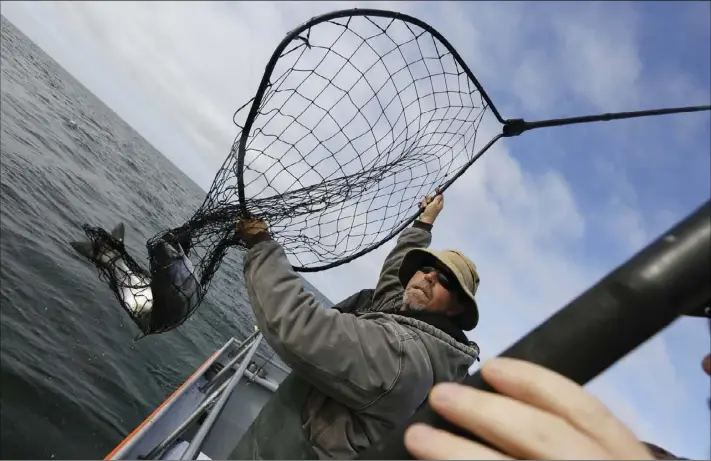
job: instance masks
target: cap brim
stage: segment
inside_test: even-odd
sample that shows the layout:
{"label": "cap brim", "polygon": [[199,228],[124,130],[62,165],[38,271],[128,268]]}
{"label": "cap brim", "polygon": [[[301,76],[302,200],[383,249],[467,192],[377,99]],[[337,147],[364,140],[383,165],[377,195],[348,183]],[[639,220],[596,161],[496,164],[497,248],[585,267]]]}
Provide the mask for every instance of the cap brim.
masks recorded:
{"label": "cap brim", "polygon": [[435,262],[448,268],[455,276],[460,292],[465,295],[469,305],[464,307],[465,309],[463,313],[453,318],[456,324],[464,331],[468,331],[474,329],[478,323],[479,319],[478,305],[473,294],[464,285],[461,279],[456,276],[456,270],[449,264],[432,251],[425,249],[412,249],[406,253],[401,264],[398,274],[402,286],[406,287],[410,280],[419,269],[426,265],[431,265]]}

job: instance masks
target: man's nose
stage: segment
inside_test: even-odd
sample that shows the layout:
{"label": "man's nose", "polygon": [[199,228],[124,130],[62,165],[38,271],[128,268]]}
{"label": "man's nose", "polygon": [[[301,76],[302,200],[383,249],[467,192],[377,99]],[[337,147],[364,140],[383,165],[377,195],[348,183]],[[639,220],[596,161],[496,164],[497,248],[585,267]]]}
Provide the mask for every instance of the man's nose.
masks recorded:
{"label": "man's nose", "polygon": [[436,283],[437,279],[437,272],[435,271],[433,271],[426,274],[425,273],[425,278],[428,282],[430,285],[434,285]]}

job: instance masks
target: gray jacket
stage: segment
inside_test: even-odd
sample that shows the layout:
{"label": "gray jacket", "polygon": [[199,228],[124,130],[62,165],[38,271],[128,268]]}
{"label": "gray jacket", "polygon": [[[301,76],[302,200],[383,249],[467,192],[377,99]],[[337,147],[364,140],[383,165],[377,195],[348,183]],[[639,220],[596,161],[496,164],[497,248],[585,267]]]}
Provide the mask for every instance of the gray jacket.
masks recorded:
{"label": "gray jacket", "polygon": [[320,459],[349,459],[376,442],[390,430],[405,422],[423,402],[434,384],[441,381],[453,381],[463,378],[478,354],[477,348],[465,345],[427,323],[409,317],[383,312],[402,302],[403,288],[397,276],[398,269],[405,253],[413,247],[427,247],[431,241],[430,231],[412,226],[402,232],[395,247],[386,259],[373,296],[373,311],[362,315],[343,314],[320,304],[312,294],[305,290],[301,279],[293,270],[281,246],[271,239],[257,243],[246,255],[244,267],[248,292],[259,328],[270,345],[293,370],[313,387],[305,403],[302,418],[305,435]]}

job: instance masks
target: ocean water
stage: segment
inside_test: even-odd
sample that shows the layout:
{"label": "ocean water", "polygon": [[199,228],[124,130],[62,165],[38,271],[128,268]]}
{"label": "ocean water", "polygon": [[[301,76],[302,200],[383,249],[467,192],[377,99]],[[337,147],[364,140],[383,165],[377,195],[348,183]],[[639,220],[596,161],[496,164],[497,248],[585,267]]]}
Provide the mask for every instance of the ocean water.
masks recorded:
{"label": "ocean water", "polygon": [[[206,193],[23,34],[2,17],[1,107],[0,262],[0,364],[0,456],[4,459],[101,459],[110,451],[213,352],[232,336],[242,340],[252,330],[253,318],[242,279],[241,255],[233,249],[217,274],[206,299],[193,317],[176,330],[134,341],[138,330],[92,267],[69,246],[70,241],[83,238],[82,223],[111,228],[120,221],[126,225],[126,247],[139,261],[146,262],[145,241],[161,230],[181,224],[199,207]],[[259,352],[263,359],[272,357],[271,349],[265,345]]]}

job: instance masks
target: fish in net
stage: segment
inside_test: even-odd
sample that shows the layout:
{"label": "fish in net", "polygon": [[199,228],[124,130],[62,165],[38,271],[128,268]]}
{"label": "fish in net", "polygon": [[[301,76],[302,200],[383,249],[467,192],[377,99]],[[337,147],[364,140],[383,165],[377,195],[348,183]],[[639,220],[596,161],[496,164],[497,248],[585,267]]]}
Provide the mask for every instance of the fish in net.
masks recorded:
{"label": "fish in net", "polygon": [[[235,113],[235,124],[240,128],[225,161],[217,173],[202,205],[184,225],[160,232],[147,242],[149,269],[145,269],[125,251],[121,228],[112,232],[84,224],[87,241],[72,244],[93,263],[125,309],[144,334],[165,332],[182,324],[201,303],[228,249],[245,246],[235,235],[235,224],[245,217],[258,217],[269,223],[271,234],[283,247],[297,272],[321,271],[349,262],[389,241],[418,216],[420,199],[439,187],[442,192],[501,137],[515,136],[534,128],[696,110],[708,110],[708,106],[530,122],[519,119],[504,120],[459,54],[439,32],[416,18],[391,11],[359,9],[332,12],[312,19],[289,33],[273,52],[255,96]],[[477,132],[486,113],[491,113],[503,126],[502,133],[481,147],[477,143]]]}

